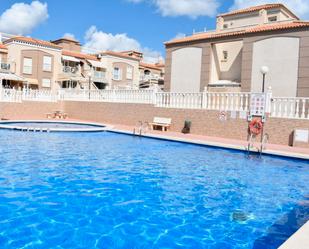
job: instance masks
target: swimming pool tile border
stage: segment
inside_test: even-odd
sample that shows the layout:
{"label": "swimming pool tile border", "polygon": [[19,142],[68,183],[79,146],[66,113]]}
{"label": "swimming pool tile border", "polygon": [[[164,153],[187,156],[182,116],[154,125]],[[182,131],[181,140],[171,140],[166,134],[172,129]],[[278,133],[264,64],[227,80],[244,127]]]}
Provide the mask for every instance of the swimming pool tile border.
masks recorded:
{"label": "swimming pool tile border", "polygon": [[[119,133],[133,136],[137,136],[148,138],[164,140],[184,143],[197,145],[217,148],[221,148],[231,150],[242,152],[247,152],[247,150],[246,146],[241,145],[237,145],[224,143],[208,141],[193,139],[182,138],[171,136],[155,134],[148,134],[136,135],[132,132],[125,130],[118,129],[114,128],[109,128],[105,131],[110,132]],[[262,154],[279,157],[294,159],[305,160],[309,160],[309,155],[307,155],[299,153],[288,152],[275,150],[265,149]],[[254,148],[250,150],[250,153],[255,154],[260,154],[258,150]]]}

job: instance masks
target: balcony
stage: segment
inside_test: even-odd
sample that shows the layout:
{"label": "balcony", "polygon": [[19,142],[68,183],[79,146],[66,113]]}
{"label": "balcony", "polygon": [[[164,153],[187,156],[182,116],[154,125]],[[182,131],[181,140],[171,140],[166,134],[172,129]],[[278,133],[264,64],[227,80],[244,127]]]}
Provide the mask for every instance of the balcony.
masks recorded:
{"label": "balcony", "polygon": [[93,71],[93,81],[96,82],[100,82],[104,83],[107,82],[105,75],[105,71]]}
{"label": "balcony", "polygon": [[78,67],[64,66],[63,67],[63,73],[72,75],[76,75],[80,72],[79,71]]}
{"label": "balcony", "polygon": [[6,72],[6,73],[10,72],[10,69],[11,67],[9,63],[0,63],[0,72]]}
{"label": "balcony", "polygon": [[150,74],[148,75],[141,75],[140,78],[140,82],[157,82],[161,80],[164,80],[162,79],[164,78],[159,75],[154,74]]}

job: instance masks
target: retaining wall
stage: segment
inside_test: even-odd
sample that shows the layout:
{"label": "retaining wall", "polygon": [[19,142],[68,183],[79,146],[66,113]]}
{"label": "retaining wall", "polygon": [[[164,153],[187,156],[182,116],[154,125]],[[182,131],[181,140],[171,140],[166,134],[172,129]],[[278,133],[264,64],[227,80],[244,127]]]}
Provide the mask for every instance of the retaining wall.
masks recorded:
{"label": "retaining wall", "polygon": [[[234,139],[247,140],[248,136],[248,122],[244,119],[239,118],[239,113],[237,113],[236,118],[232,118],[230,112],[227,112],[226,120],[219,119],[219,111],[185,109],[159,108],[149,104],[129,104],[115,103],[95,102],[73,101],[67,101],[54,103],[50,102],[43,102],[25,101],[22,103],[0,103],[0,117],[7,119],[42,119],[46,117],[46,113],[61,110],[69,114],[69,118],[83,120],[122,125],[135,126],[140,121],[146,121],[151,122],[155,116],[172,118],[172,123],[171,130],[180,132],[183,127],[185,119],[192,121],[191,133],[196,134]],[[292,145],[293,130],[296,128],[305,129],[309,129],[309,120],[286,119],[280,118],[268,118],[265,127],[264,132],[269,134],[270,137],[269,142],[275,144]],[[309,147],[309,143],[297,143],[296,146],[301,147]]]}

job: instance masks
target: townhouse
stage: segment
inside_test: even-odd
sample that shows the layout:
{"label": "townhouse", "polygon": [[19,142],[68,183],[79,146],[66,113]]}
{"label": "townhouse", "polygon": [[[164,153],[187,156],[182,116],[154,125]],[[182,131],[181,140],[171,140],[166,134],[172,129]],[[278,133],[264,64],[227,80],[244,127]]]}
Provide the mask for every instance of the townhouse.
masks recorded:
{"label": "townhouse", "polygon": [[140,78],[140,83],[139,87],[142,88],[152,88],[157,87],[161,89],[163,89],[164,85],[164,64],[160,63],[152,64],[142,62],[139,64]]}
{"label": "townhouse", "polygon": [[198,33],[166,42],[166,63],[165,90],[176,92],[198,92],[207,89],[208,91],[261,92],[265,82],[264,89],[272,87],[273,95],[284,97],[309,96],[309,22],[301,21],[295,14],[282,4],[266,4],[218,15],[217,20],[216,30]]}
{"label": "townhouse", "polygon": [[163,79],[164,65],[156,66],[152,64],[143,64],[143,54],[136,51],[126,51],[122,52],[106,51],[93,54],[83,53],[81,44],[77,40],[66,38],[62,38],[52,41],[45,41],[27,37],[15,36],[2,36],[3,43],[0,43],[0,64],[1,62],[0,74],[1,86],[18,89],[24,88],[57,90],[62,88],[77,89],[139,89],[142,81],[144,83],[145,79],[145,75],[153,71],[159,74],[145,87],[150,87],[156,84],[163,84]]}

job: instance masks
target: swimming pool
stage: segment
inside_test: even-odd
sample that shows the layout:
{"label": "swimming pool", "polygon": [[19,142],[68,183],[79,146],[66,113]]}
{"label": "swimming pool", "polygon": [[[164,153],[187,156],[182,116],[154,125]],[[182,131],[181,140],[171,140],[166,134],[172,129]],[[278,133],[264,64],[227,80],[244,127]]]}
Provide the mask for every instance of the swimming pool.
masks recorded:
{"label": "swimming pool", "polygon": [[309,178],[308,161],[300,161],[267,156],[261,158],[254,156],[248,157],[241,152],[111,133],[28,133],[0,130],[1,143],[0,150],[0,248],[197,248],[236,249],[240,248],[269,249],[276,248],[304,223],[309,217],[308,197],[309,193]]}

